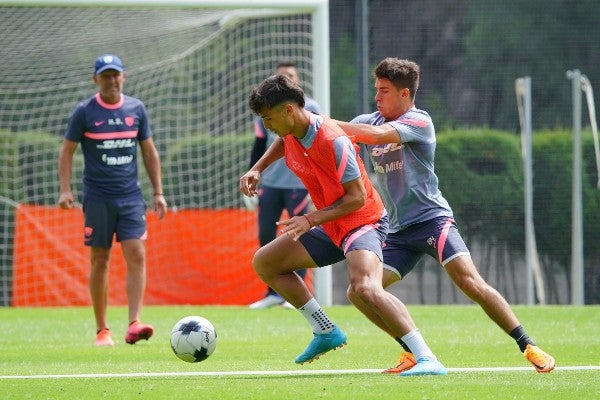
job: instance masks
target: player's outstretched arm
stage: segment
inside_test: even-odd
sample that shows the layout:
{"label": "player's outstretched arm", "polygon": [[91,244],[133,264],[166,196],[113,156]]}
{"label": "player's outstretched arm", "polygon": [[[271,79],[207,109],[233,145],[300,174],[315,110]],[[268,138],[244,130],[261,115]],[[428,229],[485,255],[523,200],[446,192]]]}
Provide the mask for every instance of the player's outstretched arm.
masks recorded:
{"label": "player's outstretched arm", "polygon": [[356,124],[342,121],[334,120],[335,123],[342,128],[347,135],[355,138],[356,142],[373,145],[377,144],[396,143],[400,143],[401,140],[397,130],[390,124],[375,125],[363,124]]}

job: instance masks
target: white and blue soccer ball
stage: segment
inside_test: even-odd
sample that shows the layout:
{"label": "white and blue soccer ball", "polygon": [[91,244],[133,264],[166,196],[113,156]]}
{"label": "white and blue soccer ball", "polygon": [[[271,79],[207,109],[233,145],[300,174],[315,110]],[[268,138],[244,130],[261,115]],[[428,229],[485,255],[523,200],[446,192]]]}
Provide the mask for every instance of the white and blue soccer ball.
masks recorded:
{"label": "white and blue soccer ball", "polygon": [[174,326],[171,332],[170,343],[173,351],[177,357],[184,361],[192,363],[202,361],[209,357],[215,350],[217,343],[217,334],[213,325],[210,321],[205,318],[198,316],[187,316],[178,321]]}

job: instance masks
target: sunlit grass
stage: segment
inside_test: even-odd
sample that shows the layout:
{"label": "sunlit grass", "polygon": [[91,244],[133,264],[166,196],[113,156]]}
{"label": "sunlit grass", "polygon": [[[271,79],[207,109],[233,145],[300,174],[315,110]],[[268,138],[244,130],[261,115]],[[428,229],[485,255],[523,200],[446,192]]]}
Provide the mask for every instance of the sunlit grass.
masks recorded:
{"label": "sunlit grass", "polygon": [[[339,375],[325,373],[303,376],[164,376],[39,378],[13,379],[5,376],[104,374],[131,374],[209,371],[276,371],[382,369],[393,364],[400,352],[398,344],[377,329],[351,306],[327,307],[328,315],[348,334],[348,346],[328,354],[312,364],[296,365],[293,360],[304,348],[311,337],[309,326],[297,312],[280,308],[265,310],[250,310],[244,307],[145,307],[143,319],[155,326],[155,337],[132,346],[125,344],[123,338],[126,328],[126,310],[122,307],[111,307],[109,316],[116,344],[114,348],[95,348],[92,312],[89,307],[33,309],[0,308],[0,376],[0,397],[4,399],[142,399],[200,398],[223,399],[313,399],[528,399],[592,399],[598,392],[599,370],[557,370],[549,374],[539,374],[533,371],[477,372],[453,372],[441,377],[402,378],[375,373]],[[529,367],[512,339],[502,332],[477,306],[409,306],[412,314],[430,346],[448,368],[477,367]],[[528,332],[541,347],[555,356],[558,366],[577,366],[600,365],[600,307],[520,307],[515,311]],[[220,335],[216,352],[203,363],[188,364],[175,357],[169,346],[169,333],[174,323],[185,315],[201,315],[212,321]]]}

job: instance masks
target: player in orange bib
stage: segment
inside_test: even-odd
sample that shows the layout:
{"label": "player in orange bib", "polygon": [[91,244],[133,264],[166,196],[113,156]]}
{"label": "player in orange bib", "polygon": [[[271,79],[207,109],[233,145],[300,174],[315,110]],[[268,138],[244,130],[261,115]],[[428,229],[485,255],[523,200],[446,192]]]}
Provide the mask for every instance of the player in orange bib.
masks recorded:
{"label": "player in orange bib", "polygon": [[[313,339],[305,350],[295,359],[296,363],[311,362],[321,355],[346,343],[346,335],[327,316],[294,270],[305,268],[313,268],[332,264],[346,259],[350,283],[348,291],[359,298],[393,330],[402,332],[401,309],[403,303],[382,288],[383,263],[382,248],[387,232],[388,218],[381,199],[372,186],[358,153],[358,147],[332,120],[304,110],[304,91],[284,75],[275,75],[266,79],[250,93],[249,107],[262,118],[266,128],[274,132],[279,136],[256,163],[240,180],[240,190],[247,196],[255,196],[261,173],[273,162],[284,156],[287,165],[304,183],[316,207],[315,211],[283,221],[283,234],[257,251],[253,260],[253,267],[264,282],[275,290],[304,316],[313,329]],[[446,373],[440,363],[440,373]]]}

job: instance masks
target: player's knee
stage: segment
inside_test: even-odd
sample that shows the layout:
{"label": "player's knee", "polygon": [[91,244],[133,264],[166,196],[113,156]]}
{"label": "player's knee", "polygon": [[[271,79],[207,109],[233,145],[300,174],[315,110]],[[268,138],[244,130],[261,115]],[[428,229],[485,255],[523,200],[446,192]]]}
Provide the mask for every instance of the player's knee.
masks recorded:
{"label": "player's knee", "polygon": [[455,282],[460,289],[471,299],[477,302],[484,297],[488,290],[489,285],[482,279],[469,275],[463,275],[454,280]]}
{"label": "player's knee", "polygon": [[254,256],[252,260],[252,266],[255,272],[260,276],[263,269],[263,260],[257,252]]}
{"label": "player's knee", "polygon": [[141,250],[136,250],[127,255],[126,260],[129,268],[136,267],[140,268],[144,268],[146,264],[146,260],[145,251]]}
{"label": "player's knee", "polygon": [[374,304],[378,295],[379,289],[377,286],[368,281],[360,281],[362,282],[353,283],[351,282],[347,292],[348,293],[348,297],[352,302],[359,301],[368,304]]}
{"label": "player's knee", "polygon": [[260,248],[255,254],[252,261],[252,266],[254,270],[258,275],[262,279],[264,280],[270,276],[273,275],[275,268],[269,256]]}
{"label": "player's knee", "polygon": [[358,296],[356,295],[352,289],[352,286],[348,286],[346,293],[348,300],[353,304],[357,304],[358,300]]}
{"label": "player's knee", "polygon": [[95,252],[93,251],[91,255],[91,263],[92,267],[96,270],[103,270],[108,269],[110,256],[108,252]]}

